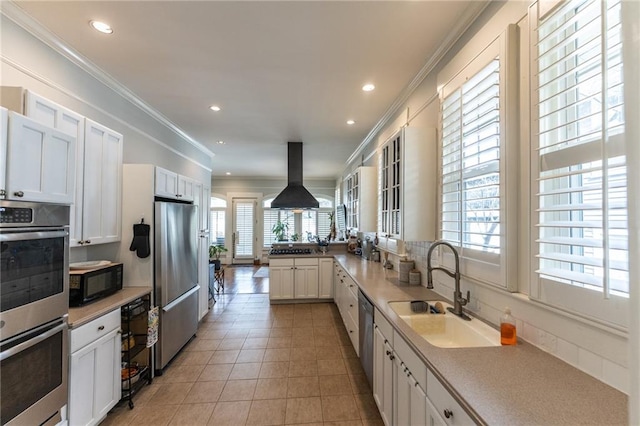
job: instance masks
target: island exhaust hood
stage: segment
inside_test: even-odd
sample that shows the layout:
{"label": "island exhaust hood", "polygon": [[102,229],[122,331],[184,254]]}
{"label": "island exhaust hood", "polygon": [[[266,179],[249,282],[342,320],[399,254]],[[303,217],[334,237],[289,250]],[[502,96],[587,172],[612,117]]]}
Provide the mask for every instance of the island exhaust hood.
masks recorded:
{"label": "island exhaust hood", "polygon": [[302,171],[303,167],[302,142],[288,142],[288,158],[287,162],[288,176],[288,183],[284,190],[272,201],[271,208],[288,209],[308,209],[319,208],[319,203],[307,189],[303,185],[303,175]]}

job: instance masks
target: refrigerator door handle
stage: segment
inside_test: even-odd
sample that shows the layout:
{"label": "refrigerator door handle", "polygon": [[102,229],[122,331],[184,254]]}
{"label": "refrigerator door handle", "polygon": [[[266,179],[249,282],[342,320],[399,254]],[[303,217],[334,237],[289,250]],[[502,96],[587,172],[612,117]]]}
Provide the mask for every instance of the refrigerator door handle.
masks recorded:
{"label": "refrigerator door handle", "polygon": [[164,312],[168,312],[169,311],[174,307],[178,305],[184,300],[186,299],[194,293],[198,292],[201,286],[197,285],[196,286],[171,302],[162,308]]}

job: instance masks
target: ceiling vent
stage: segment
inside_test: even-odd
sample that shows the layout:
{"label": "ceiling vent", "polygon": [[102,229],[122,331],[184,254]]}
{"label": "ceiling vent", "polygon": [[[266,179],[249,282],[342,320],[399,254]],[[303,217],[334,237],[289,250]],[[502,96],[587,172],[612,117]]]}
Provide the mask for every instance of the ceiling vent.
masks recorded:
{"label": "ceiling vent", "polygon": [[286,209],[310,209],[319,208],[319,203],[307,189],[303,185],[303,163],[302,142],[288,142],[288,153],[287,166],[288,172],[287,187],[271,202],[271,208]]}

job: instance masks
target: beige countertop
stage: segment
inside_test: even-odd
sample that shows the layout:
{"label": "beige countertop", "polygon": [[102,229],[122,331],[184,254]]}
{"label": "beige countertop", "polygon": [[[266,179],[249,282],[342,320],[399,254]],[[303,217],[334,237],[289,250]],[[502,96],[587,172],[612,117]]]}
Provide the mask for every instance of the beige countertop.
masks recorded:
{"label": "beige countertop", "polygon": [[523,425],[628,424],[628,396],[534,346],[520,340],[517,346],[473,348],[439,348],[430,344],[416,333],[389,308],[387,302],[405,300],[443,300],[443,297],[421,286],[397,286],[397,271],[382,268],[381,263],[369,262],[353,255],[336,255],[335,258],[358,284],[364,293],[422,358],[433,373],[444,381],[445,386],[465,409],[471,417],[481,424],[498,425]]}
{"label": "beige countertop", "polygon": [[87,323],[136,299],[151,292],[151,287],[126,287],[114,294],[80,307],[69,308],[69,312],[68,323],[70,328],[75,328]]}

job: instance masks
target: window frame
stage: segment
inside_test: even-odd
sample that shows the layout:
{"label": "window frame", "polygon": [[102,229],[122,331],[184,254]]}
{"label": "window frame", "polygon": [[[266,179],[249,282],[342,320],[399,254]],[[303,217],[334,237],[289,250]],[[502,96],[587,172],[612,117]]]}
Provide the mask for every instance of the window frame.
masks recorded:
{"label": "window frame", "polygon": [[[538,105],[539,100],[538,57],[538,27],[542,21],[570,3],[564,2],[549,3],[539,1],[529,7],[530,57],[530,109],[531,113],[530,210],[531,223],[530,234],[531,263],[529,281],[529,299],[536,302],[618,330],[626,331],[629,321],[629,299],[615,294],[606,294],[606,286],[600,291],[548,279],[539,275],[539,236],[538,215],[540,214],[539,179],[541,172],[540,162],[543,160],[538,151],[540,145],[538,135],[540,131]],[[544,161],[561,159],[568,156],[577,157],[572,163],[588,162],[592,155],[585,157],[586,146],[575,145],[554,157],[548,154]],[[622,134],[612,134],[607,142],[608,150],[624,147],[624,129]],[[602,144],[600,136],[585,144]],[[610,52],[602,52],[603,46],[598,53],[606,58]],[[602,118],[608,110],[603,108],[599,114]],[[616,156],[612,154],[604,157],[605,161]],[[604,82],[606,77],[599,73],[603,81],[602,85],[608,87]],[[603,38],[607,39],[610,35],[606,30]],[[602,23],[602,14],[599,14],[597,20]],[[572,75],[573,68],[563,75]],[[577,109],[581,101],[577,100],[575,105]],[[566,124],[571,121],[567,118],[562,122]],[[599,154],[599,160],[603,162],[603,156]],[[627,219],[629,212],[627,195]],[[608,3],[599,3],[606,8]],[[603,199],[604,204],[608,204],[609,200]],[[546,170],[553,170],[552,166],[548,166]],[[599,170],[607,170],[606,166]],[[601,214],[606,215],[606,210]],[[607,132],[601,129],[601,133]]]}
{"label": "window frame", "polygon": [[[486,67],[495,58],[499,58],[500,92],[500,156],[499,163],[500,185],[500,224],[501,230],[500,247],[518,247],[518,188],[519,154],[518,97],[519,87],[518,56],[519,46],[517,25],[511,24],[479,53],[459,67],[445,66],[437,76],[441,106],[448,96],[461,88],[464,83]],[[518,250],[500,250],[499,254],[483,252],[454,245],[459,252],[461,273],[465,278],[514,292],[518,290],[517,280],[518,268]],[[442,109],[439,113],[438,175],[438,235],[442,237],[443,197],[442,184],[443,174],[442,127]],[[440,250],[438,254],[439,263],[449,268],[454,268],[454,256],[446,250]],[[461,63],[458,57],[449,62],[454,65]]]}
{"label": "window frame", "polygon": [[[214,243],[218,244],[218,238],[213,235],[214,229],[214,221],[212,216],[212,212],[222,213],[223,217],[223,227],[222,231],[223,235],[223,240],[222,245],[225,245],[227,240],[226,235],[227,213],[227,209],[228,203],[225,197],[220,195],[212,194],[209,201],[209,224],[210,222],[209,230],[210,244],[213,245]],[[224,204],[224,206],[214,206],[214,199],[222,201]]]}

